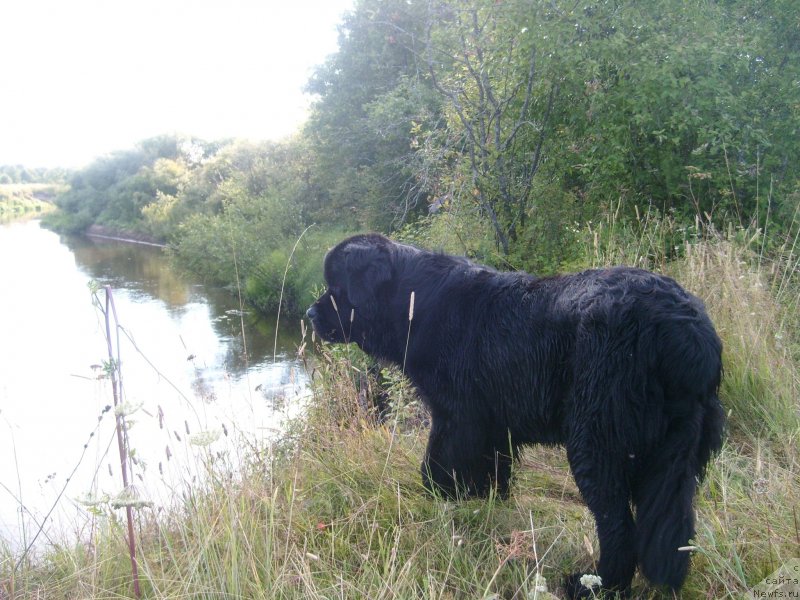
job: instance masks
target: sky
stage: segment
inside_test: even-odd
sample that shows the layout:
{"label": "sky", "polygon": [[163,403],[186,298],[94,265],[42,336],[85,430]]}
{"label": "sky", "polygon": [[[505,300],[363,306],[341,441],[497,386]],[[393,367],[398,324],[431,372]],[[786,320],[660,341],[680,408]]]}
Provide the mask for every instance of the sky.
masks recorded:
{"label": "sky", "polygon": [[353,0],[1,0],[0,5],[0,164],[22,164],[28,167],[80,167],[112,151],[132,148],[139,140],[166,133],[194,135],[207,140],[231,137],[251,139],[279,139],[296,131],[305,119],[310,98],[301,91],[314,67],[337,49],[337,26],[343,13],[352,8]]}

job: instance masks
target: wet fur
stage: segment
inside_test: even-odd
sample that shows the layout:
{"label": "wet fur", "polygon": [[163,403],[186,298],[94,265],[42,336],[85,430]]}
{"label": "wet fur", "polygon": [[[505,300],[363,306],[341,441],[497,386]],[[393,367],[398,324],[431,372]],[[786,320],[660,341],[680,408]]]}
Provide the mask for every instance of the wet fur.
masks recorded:
{"label": "wet fur", "polygon": [[[493,486],[501,494],[508,494],[513,458],[523,444],[564,444],[575,481],[595,517],[600,546],[599,572],[605,589],[627,591],[637,564],[649,581],[679,589],[687,574],[689,553],[678,551],[694,534],[693,497],[711,455],[721,447],[724,415],[717,396],[721,375],[721,344],[700,300],[685,291],[672,279],[643,270],[621,267],[539,279],[522,273],[501,273],[463,258],[436,254],[370,234],[346,239],[328,253],[324,266],[327,290],[307,312],[317,333],[328,342],[354,342],[371,356],[402,365],[432,413],[432,426],[421,471],[425,485],[449,495],[486,495]],[[409,329],[409,303],[414,293],[414,316]],[[586,595],[587,590],[574,589],[572,596]]]}

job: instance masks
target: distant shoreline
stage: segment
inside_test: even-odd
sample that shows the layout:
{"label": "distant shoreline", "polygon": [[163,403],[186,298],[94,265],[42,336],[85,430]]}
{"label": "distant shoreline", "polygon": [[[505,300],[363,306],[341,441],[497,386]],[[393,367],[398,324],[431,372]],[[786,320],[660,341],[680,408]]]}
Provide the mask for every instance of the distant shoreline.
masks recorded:
{"label": "distant shoreline", "polygon": [[145,241],[127,238],[118,237],[86,232],[87,237],[90,237],[104,239],[114,241],[137,244],[150,246],[154,247],[165,248],[168,246],[165,244]]}
{"label": "distant shoreline", "polygon": [[161,248],[165,248],[166,244],[159,242],[154,239],[144,235],[129,232],[113,230],[97,225],[91,225],[85,232],[86,236],[114,241],[144,245]]}

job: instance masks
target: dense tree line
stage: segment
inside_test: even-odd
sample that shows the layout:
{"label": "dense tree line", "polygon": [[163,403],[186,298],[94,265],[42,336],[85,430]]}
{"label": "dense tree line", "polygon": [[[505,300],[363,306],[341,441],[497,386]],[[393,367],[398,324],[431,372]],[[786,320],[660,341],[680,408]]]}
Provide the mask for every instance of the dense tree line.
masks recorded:
{"label": "dense tree line", "polygon": [[591,224],[610,219],[634,223],[645,214],[687,223],[791,226],[800,200],[800,33],[796,25],[800,12],[793,0],[632,3],[611,0],[580,4],[563,0],[359,0],[340,25],[340,50],[316,69],[306,88],[317,98],[307,125],[292,138],[279,143],[207,142],[170,136],[142,142],[136,149],[107,156],[71,176],[71,189],[60,198],[60,226],[78,231],[93,223],[134,230],[169,242],[179,262],[221,284],[233,284],[237,271],[250,299],[266,310],[275,306],[288,260],[301,233],[288,278],[288,307],[301,307],[318,275],[314,269],[326,247],[346,230],[374,229],[476,255],[492,263],[545,272],[580,264],[580,239]]}
{"label": "dense tree line", "polygon": [[58,184],[66,182],[70,174],[67,169],[59,168],[29,168],[22,165],[0,165],[0,185],[9,184]]}

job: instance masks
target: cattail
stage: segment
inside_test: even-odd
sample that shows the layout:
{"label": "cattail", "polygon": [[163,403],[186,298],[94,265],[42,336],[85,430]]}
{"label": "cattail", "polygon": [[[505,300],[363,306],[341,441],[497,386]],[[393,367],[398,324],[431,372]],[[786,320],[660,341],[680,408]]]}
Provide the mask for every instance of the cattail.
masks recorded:
{"label": "cattail", "polygon": [[331,301],[335,311],[338,313],[338,308],[337,304],[333,295],[331,295],[330,298]]}
{"label": "cattail", "polygon": [[409,321],[410,323],[413,319],[414,313],[415,293],[413,290],[410,295],[409,317]]}
{"label": "cattail", "polygon": [[354,308],[351,308],[350,319],[350,323],[352,324],[354,320],[355,313]]}
{"label": "cattail", "polygon": [[594,556],[594,549],[592,544],[590,540],[586,534],[584,534],[583,538],[584,546],[590,556]]}

